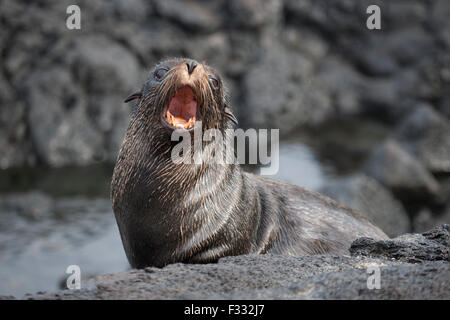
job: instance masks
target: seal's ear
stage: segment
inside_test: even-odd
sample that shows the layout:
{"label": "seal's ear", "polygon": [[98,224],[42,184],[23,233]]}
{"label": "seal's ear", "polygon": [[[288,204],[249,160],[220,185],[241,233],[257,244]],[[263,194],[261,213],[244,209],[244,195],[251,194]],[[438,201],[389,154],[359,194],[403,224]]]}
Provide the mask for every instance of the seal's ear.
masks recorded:
{"label": "seal's ear", "polygon": [[133,93],[127,97],[124,101],[126,103],[133,100],[138,99],[140,99],[142,95],[143,94],[139,91],[134,93]]}
{"label": "seal's ear", "polygon": [[237,119],[234,115],[229,107],[225,107],[224,112],[225,110],[225,115],[226,117],[237,125],[238,124],[238,120]]}

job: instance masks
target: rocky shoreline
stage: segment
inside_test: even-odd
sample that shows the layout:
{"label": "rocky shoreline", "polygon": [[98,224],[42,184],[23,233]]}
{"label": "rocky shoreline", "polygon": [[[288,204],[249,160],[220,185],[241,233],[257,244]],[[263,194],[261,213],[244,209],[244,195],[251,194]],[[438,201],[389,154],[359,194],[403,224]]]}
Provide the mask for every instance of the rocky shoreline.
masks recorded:
{"label": "rocky shoreline", "polygon": [[[70,299],[98,299],[102,300],[117,299],[450,299],[450,225],[443,225],[422,234],[406,234],[390,240],[380,241],[364,238],[357,239],[352,245],[348,256],[321,255],[306,257],[297,257],[273,255],[247,255],[223,258],[216,264],[174,264],[161,268],[134,269],[113,274],[102,275],[90,280],[79,290],[65,290],[54,292],[41,292],[34,294],[26,294],[22,299],[47,299],[51,300]],[[368,288],[368,277],[372,274],[367,267],[380,268],[380,289]],[[3,296],[3,300],[11,297]]]}

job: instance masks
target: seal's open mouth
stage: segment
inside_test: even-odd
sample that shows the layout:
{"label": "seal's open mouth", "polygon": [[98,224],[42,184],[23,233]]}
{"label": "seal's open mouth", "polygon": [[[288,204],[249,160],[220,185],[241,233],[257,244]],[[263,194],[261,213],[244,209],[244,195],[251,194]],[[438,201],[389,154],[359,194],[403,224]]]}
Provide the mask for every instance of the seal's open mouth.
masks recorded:
{"label": "seal's open mouth", "polygon": [[165,115],[163,115],[165,121],[171,126],[175,128],[179,128],[190,129],[194,126],[196,120],[197,110],[197,102],[193,91],[190,87],[186,86],[177,90],[175,94],[171,99],[167,108]]}

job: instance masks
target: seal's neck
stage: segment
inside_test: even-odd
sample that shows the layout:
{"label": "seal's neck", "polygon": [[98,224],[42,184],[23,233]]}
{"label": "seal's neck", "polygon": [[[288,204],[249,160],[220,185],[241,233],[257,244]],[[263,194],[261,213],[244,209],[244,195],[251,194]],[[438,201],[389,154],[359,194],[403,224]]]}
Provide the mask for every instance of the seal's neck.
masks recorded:
{"label": "seal's neck", "polygon": [[130,124],[115,167],[112,184],[112,192],[113,204],[116,199],[122,199],[128,203],[135,203],[141,206],[151,202],[159,208],[170,210],[180,207],[190,207],[195,199],[210,192],[221,192],[224,187],[223,181],[230,170],[229,165],[234,173],[241,172],[238,164],[230,164],[234,158],[232,151],[232,137],[225,131],[216,130],[214,137],[205,133],[204,137],[209,141],[198,141],[195,133],[185,132],[190,140],[186,143],[184,134],[181,142],[172,141],[170,132],[166,128],[156,127],[136,117],[131,120]]}
{"label": "seal's neck", "polygon": [[225,152],[219,147],[229,144],[229,139],[208,142],[201,156],[201,163],[176,163],[170,158],[174,143],[158,128],[152,128],[134,119],[129,128],[114,170],[111,193],[114,211],[130,263],[135,266],[162,265],[170,261],[183,261],[189,257],[189,261],[196,262],[214,261],[218,257],[234,253],[248,252],[254,243],[245,241],[242,246],[242,238],[246,236],[239,232],[238,224],[252,234],[257,230],[259,210],[258,199],[255,189],[237,164],[217,163],[209,161],[214,152]]}

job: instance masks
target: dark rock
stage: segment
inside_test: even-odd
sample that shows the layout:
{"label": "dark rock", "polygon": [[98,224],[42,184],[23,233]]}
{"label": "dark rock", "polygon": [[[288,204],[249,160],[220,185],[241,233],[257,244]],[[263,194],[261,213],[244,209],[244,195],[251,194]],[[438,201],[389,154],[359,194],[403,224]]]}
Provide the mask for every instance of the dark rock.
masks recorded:
{"label": "dark rock", "polygon": [[39,159],[43,162],[56,166],[66,165],[72,163],[80,165],[90,163],[96,156],[101,159],[103,155],[98,153],[103,151],[101,137],[97,134],[96,129],[90,122],[86,111],[87,107],[86,100],[76,98],[83,96],[82,89],[76,85],[72,75],[62,68],[53,68],[46,72],[42,70],[30,75],[27,92],[29,99],[30,111],[27,115],[30,128]]}
{"label": "dark rock", "polygon": [[361,24],[364,20],[365,10],[368,6],[361,6],[358,2],[352,1],[313,1],[311,0],[305,1],[285,0],[285,10],[292,21],[300,22],[304,22],[308,25],[313,25],[319,29],[331,34],[346,34],[346,32],[357,33],[361,33]]}
{"label": "dark rock", "polygon": [[437,33],[440,40],[446,47],[446,48],[450,48],[450,23],[448,17],[450,13],[450,7],[445,0],[437,0],[432,2],[431,7],[431,11],[429,19],[430,26],[432,26],[433,30]]}
{"label": "dark rock", "polygon": [[439,197],[445,201],[447,205],[447,211],[449,211],[450,213],[450,175],[446,174],[446,175],[439,176],[439,174],[437,177],[440,184],[441,185]]}
{"label": "dark rock", "polygon": [[319,61],[326,56],[329,50],[329,44],[316,34],[306,29],[301,29],[290,26],[287,26],[283,31],[283,39],[288,47],[298,51],[302,54],[304,54],[310,59],[315,61]]}
{"label": "dark rock", "polygon": [[[24,299],[228,299],[320,299],[448,299],[450,295],[450,264],[441,261],[415,264],[356,256],[335,256],[321,255],[306,257],[295,257],[271,255],[246,255],[223,258],[216,264],[172,264],[161,269],[149,268],[142,270],[133,270],[97,277],[79,290],[65,291],[64,295],[58,292],[26,295]],[[369,267],[380,267],[380,289],[368,289]]]}
{"label": "dark rock", "polygon": [[120,19],[131,20],[141,22],[143,22],[151,16],[153,12],[153,7],[148,5],[145,0],[130,0],[126,2],[127,3],[118,1],[113,3],[113,7],[114,12]]}
{"label": "dark rock", "polygon": [[439,243],[443,246],[450,247],[450,226],[449,224],[445,224],[423,233],[422,234],[426,239],[434,241]]}
{"label": "dark rock", "polygon": [[[128,29],[124,29],[119,33],[117,35],[118,40],[126,44],[129,49],[141,62],[141,67],[143,71],[148,72],[151,65],[157,62],[163,52],[166,56],[180,56],[184,55],[181,43],[185,43],[186,39],[186,33],[179,29],[179,28],[168,22],[163,20],[158,23],[159,27],[157,28],[141,28],[137,26],[132,26]],[[162,28],[165,32],[160,32]]]}
{"label": "dark rock", "polygon": [[406,150],[419,159],[424,165],[427,168],[433,172],[450,172],[450,122],[436,111],[430,105],[421,105],[400,124],[396,134],[396,138]]}
{"label": "dark rock", "polygon": [[386,300],[435,299],[449,299],[450,277],[450,265],[446,263],[425,263],[418,266],[402,265],[386,266],[368,263],[367,265],[380,266],[380,289],[369,289],[367,284],[369,273],[367,267],[356,269],[316,275],[302,281],[292,283],[289,287],[278,287],[267,289],[262,289],[250,292],[242,292],[226,295],[227,299],[244,299],[250,295],[254,299],[283,299],[288,300],[321,299],[328,300],[371,299]]}
{"label": "dark rock", "polygon": [[[370,76],[380,76],[382,77],[391,75],[395,73],[398,69],[397,63],[386,51],[381,48],[379,48],[375,45],[367,47],[368,46],[364,46],[362,50],[355,50],[353,54],[353,58],[357,66],[366,74]],[[359,49],[358,47],[355,49]]]}
{"label": "dark rock", "polygon": [[[137,87],[140,75],[136,59],[120,45],[105,38],[84,37],[68,43],[62,43],[50,53],[48,59],[64,59],[64,66],[39,69],[30,75],[25,85],[29,110],[27,121],[39,159],[43,162],[55,166],[59,166],[72,164],[83,165],[103,160],[114,160],[127,125],[129,111],[123,103],[123,98]],[[71,47],[71,51],[66,51],[67,47]]]}
{"label": "dark rock", "polygon": [[[381,265],[386,263],[376,259],[356,258],[333,256],[294,257],[273,255],[243,255],[245,256],[227,257],[222,259],[216,264],[172,264],[161,269],[155,268],[140,270],[132,270],[110,275],[97,276],[90,289],[73,290],[69,298],[82,299],[212,299],[226,299],[237,294],[241,291],[255,291],[266,288],[279,287],[288,287],[295,281],[304,280],[319,274],[337,272],[354,268],[364,268],[369,262]],[[57,293],[35,294],[34,299],[53,299]]]}
{"label": "dark rock", "polygon": [[425,23],[427,16],[427,8],[426,3],[422,2],[415,2],[407,0],[398,0],[394,2],[389,2],[388,6],[386,11],[383,11],[383,20],[386,21],[386,25],[390,28],[401,28],[410,27],[415,25],[419,23]]}
{"label": "dark rock", "polygon": [[[310,60],[298,53],[287,51],[281,43],[274,42],[267,47],[260,61],[256,63],[254,67],[247,71],[244,81],[244,89],[246,93],[246,103],[248,110],[247,118],[251,120],[253,126],[264,127],[282,128],[285,133],[303,124],[314,125],[324,120],[331,111],[331,102],[323,87],[312,78],[313,64]],[[268,73],[271,77],[265,77]]]}
{"label": "dark rock", "polygon": [[296,19],[300,20],[307,19],[312,22],[321,26],[326,26],[326,21],[327,13],[326,7],[322,1],[314,1],[310,0],[301,2],[293,0],[286,0],[284,4],[286,12],[293,16]]}
{"label": "dark rock", "polygon": [[229,40],[226,34],[222,32],[215,32],[207,35],[195,37],[190,37],[188,40],[184,39],[184,47],[187,55],[195,58],[200,61],[208,61],[209,65],[214,65],[218,71],[225,75],[228,69],[227,62],[226,62],[231,50],[229,44]]}
{"label": "dark rock", "polygon": [[400,93],[396,84],[396,79],[392,77],[393,78],[383,79],[376,78],[369,81],[365,81],[361,83],[363,94],[359,93],[361,106],[360,114],[367,115],[383,121],[392,122],[404,111],[403,106],[399,102],[402,96]]}
{"label": "dark rock", "polygon": [[412,29],[404,29],[391,33],[387,40],[387,48],[400,65],[410,65],[430,55],[434,47],[432,38],[430,38],[426,32],[420,27],[417,27]]}
{"label": "dark rock", "polygon": [[[395,124],[420,101],[431,103],[445,115],[450,115],[449,71],[450,25],[448,21],[449,3],[445,0],[431,2],[398,0],[392,3],[379,0],[346,1],[338,0],[272,0],[268,1],[254,0],[212,1],[198,0],[158,0],[150,2],[135,0],[125,4],[112,0],[95,1],[79,0],[82,11],[82,30],[66,30],[61,19],[70,1],[28,3],[22,1],[3,1],[0,16],[4,33],[0,33],[2,65],[0,69],[0,164],[1,168],[42,163],[49,165],[65,165],[95,163],[100,160],[112,160],[122,139],[128,110],[122,106],[123,96],[140,84],[151,65],[166,56],[188,56],[208,62],[219,69],[227,78],[240,123],[248,126],[282,128],[285,135],[301,125],[314,128],[328,120],[343,116],[354,120],[363,115]],[[382,32],[365,29],[367,7],[372,4],[380,5],[382,13]],[[63,119],[65,105],[73,106],[74,124],[62,121],[61,127],[50,122]],[[58,95],[51,98],[45,93],[52,78],[64,81],[51,92]],[[432,171],[448,171],[442,159],[434,163]],[[45,81],[41,87],[36,84],[29,94],[30,78]],[[45,119],[42,105],[31,100],[35,98],[50,105]],[[85,134],[78,133],[82,122],[86,123]],[[33,121],[29,114],[34,113],[39,120]],[[43,121],[43,129],[37,128],[38,121]],[[65,87],[73,82],[73,88]]]}
{"label": "dark rock", "polygon": [[32,152],[32,148],[29,139],[25,120],[26,116],[26,110],[24,102],[16,102],[15,92],[6,79],[4,79],[0,74],[0,151],[0,169],[27,164],[31,165],[35,164],[35,158]]}
{"label": "dark rock", "polygon": [[330,182],[321,188],[320,192],[334,199],[359,212],[383,230],[388,236],[392,237],[410,231],[410,224],[409,219],[401,203],[394,198],[387,189],[386,189],[375,180],[363,175],[359,175]]}
{"label": "dark rock", "polygon": [[376,148],[369,156],[365,166],[365,173],[374,178],[386,187],[394,191],[395,194],[402,199],[409,200],[424,201],[432,199],[438,195],[439,189],[439,185],[436,179],[424,168],[422,164],[405,151],[402,148],[398,143],[392,140],[387,140]]}
{"label": "dark rock", "polygon": [[424,76],[418,70],[410,69],[400,69],[390,77],[383,79],[379,77],[370,79],[366,79],[362,83],[362,89],[360,95],[362,114],[369,117],[387,122],[393,125],[399,122],[403,118],[405,114],[409,114],[417,103],[416,100],[423,99],[424,96],[430,95],[428,86],[423,81]]}
{"label": "dark rock", "polygon": [[444,212],[436,213],[427,208],[422,209],[413,217],[412,226],[413,231],[417,233],[426,232],[424,231],[429,230],[438,225],[446,224],[450,224],[450,206],[448,206]]}
{"label": "dark rock", "polygon": [[350,248],[350,252],[353,256],[357,255],[402,261],[410,263],[417,263],[427,261],[450,261],[450,225],[443,225],[422,234],[405,234],[391,240],[385,240],[379,241],[368,238],[360,238],[354,241]]}
{"label": "dark rock", "polygon": [[[322,61],[317,68],[317,75],[313,83],[317,83],[318,86],[322,87],[323,94],[329,92],[329,95],[334,98],[330,103],[336,110],[338,115],[349,116],[358,116],[364,112],[361,102],[361,92],[363,92],[366,81],[363,76],[360,75],[354,67],[338,56],[333,55],[329,55],[326,60]],[[313,85],[311,88],[315,88]]]}
{"label": "dark rock", "polygon": [[199,30],[209,32],[216,30],[222,23],[221,19],[222,17],[215,12],[212,8],[208,8],[214,3],[206,1],[194,1],[190,0],[186,1],[174,0],[157,0],[155,3],[155,9],[158,14],[173,21],[193,30]]}
{"label": "dark rock", "polygon": [[278,23],[281,17],[282,1],[280,0],[272,0],[268,1],[260,0],[233,0],[228,2],[231,17],[233,24],[237,27],[253,28],[257,29],[266,25],[272,25]]}
{"label": "dark rock", "polygon": [[[242,30],[232,30],[229,34],[229,41],[230,51],[229,60],[227,60],[227,67],[224,71],[235,78],[240,79],[245,75],[251,65],[261,58],[261,52],[262,48],[259,39],[255,37],[253,32],[244,29]],[[233,91],[232,94],[236,95],[237,92]]]}

